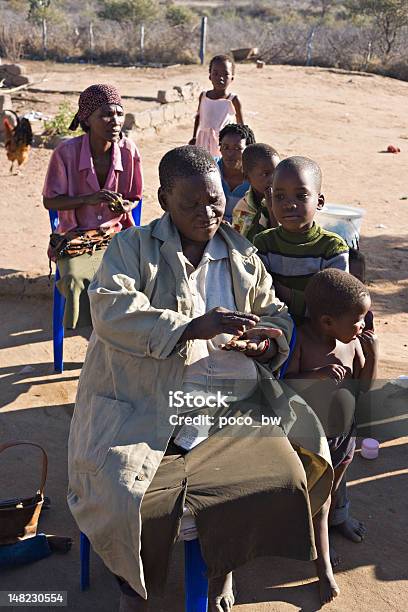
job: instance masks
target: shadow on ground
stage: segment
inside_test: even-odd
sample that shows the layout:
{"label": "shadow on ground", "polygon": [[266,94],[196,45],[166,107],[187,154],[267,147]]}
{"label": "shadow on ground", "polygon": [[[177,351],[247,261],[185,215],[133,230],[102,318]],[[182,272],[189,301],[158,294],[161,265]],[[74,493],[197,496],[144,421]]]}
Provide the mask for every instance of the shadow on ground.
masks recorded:
{"label": "shadow on ground", "polygon": [[[406,233],[400,236],[383,234],[362,238],[361,245],[361,250],[366,257],[367,272],[366,276],[374,306],[374,311],[381,311],[387,315],[406,312],[406,307],[408,300],[408,239]],[[385,280],[394,284],[395,289],[392,293],[380,291],[376,288],[376,282]]]}
{"label": "shadow on ground", "polygon": [[[1,440],[26,439],[43,444],[49,456],[49,475],[45,492],[51,499],[51,509],[42,513],[40,532],[68,536],[74,539],[73,549],[66,555],[54,555],[31,565],[2,573],[2,588],[13,590],[64,590],[68,592],[69,609],[77,611],[97,610],[101,612],[117,610],[118,590],[115,580],[94,553],[91,559],[91,591],[82,594],[79,590],[79,563],[78,530],[69,512],[65,498],[67,483],[67,443],[72,403],[54,407],[29,409],[3,413],[0,417]],[[357,455],[351,467],[349,479],[353,513],[367,524],[368,534],[364,544],[351,544],[336,535],[334,544],[344,560],[338,571],[340,586],[350,571],[363,566],[372,566],[377,581],[400,581],[408,579],[408,572],[404,558],[408,547],[406,503],[406,469],[408,462],[408,445],[400,443],[382,448],[379,460],[369,462]],[[279,558],[262,558],[249,564],[236,572],[238,595],[237,606],[250,604],[248,610],[262,602],[269,602],[267,610],[287,609],[288,604],[307,612],[319,609],[316,582],[304,583],[314,576],[314,564]],[[1,459],[1,498],[32,493],[37,489],[39,478],[39,454],[37,450],[16,449],[3,452]],[[157,612],[180,612],[183,608],[182,546],[178,545],[175,550],[165,599],[152,599],[151,609]],[[348,600],[346,608],[333,604],[333,611],[356,609]],[[375,584],[371,582],[367,600],[374,598]],[[359,592],[358,601],[364,601],[364,593]],[[382,606],[382,611],[395,608]]]}
{"label": "shadow on ground", "polygon": [[[347,541],[339,535],[334,535],[333,539],[336,550],[341,554],[342,562],[335,573],[339,575],[340,588],[342,576],[353,569],[364,566],[372,566],[377,581],[402,581],[408,579],[408,569],[403,559],[408,549],[408,519],[406,511],[407,497],[407,485],[408,445],[403,443],[381,449],[379,459],[372,461],[364,460],[358,452],[349,470],[349,485],[352,515],[364,521],[367,527],[367,535],[364,543],[356,544]],[[278,558],[257,559],[245,568],[236,572],[237,584],[242,586],[237,603],[274,602],[287,602],[306,612],[312,612],[319,609],[317,594],[317,583],[294,585],[286,585],[290,582],[301,581],[314,576],[313,564]],[[356,608],[349,600],[344,609],[358,609],[363,593],[356,592]],[[333,610],[343,610],[335,602]],[[337,603],[341,605],[341,594]]]}

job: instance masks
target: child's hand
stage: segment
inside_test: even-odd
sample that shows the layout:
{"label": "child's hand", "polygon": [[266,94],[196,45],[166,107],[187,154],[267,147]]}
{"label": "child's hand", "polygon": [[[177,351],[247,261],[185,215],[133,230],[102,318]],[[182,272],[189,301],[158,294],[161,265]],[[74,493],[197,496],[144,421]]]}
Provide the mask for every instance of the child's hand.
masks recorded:
{"label": "child's hand", "polygon": [[374,331],[374,319],[373,312],[370,310],[369,310],[366,315],[364,320],[365,322],[365,326],[364,331],[368,331],[369,330]]}
{"label": "child's hand", "polygon": [[343,381],[347,373],[347,369],[343,366],[339,364],[332,364],[313,370],[316,374],[316,378],[324,379],[328,378],[334,380],[338,384]]}
{"label": "child's hand", "polygon": [[267,187],[264,193],[266,207],[268,208],[268,212],[272,210],[272,187],[270,186],[268,187]]}
{"label": "child's hand", "polygon": [[378,354],[379,344],[377,335],[375,334],[373,330],[364,330],[361,335],[358,336],[365,358],[374,360],[378,359]]}
{"label": "child's hand", "polygon": [[270,186],[265,190],[264,194],[266,207],[268,211],[269,221],[269,227],[272,228],[278,227],[278,223],[273,212],[272,205],[272,187]]}

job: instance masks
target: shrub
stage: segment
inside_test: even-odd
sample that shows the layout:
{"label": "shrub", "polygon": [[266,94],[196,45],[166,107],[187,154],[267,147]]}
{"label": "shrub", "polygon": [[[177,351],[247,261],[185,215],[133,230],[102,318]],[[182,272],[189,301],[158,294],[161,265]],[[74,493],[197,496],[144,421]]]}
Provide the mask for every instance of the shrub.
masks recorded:
{"label": "shrub", "polygon": [[69,102],[64,101],[59,106],[58,111],[53,118],[44,122],[43,138],[45,142],[49,141],[55,136],[73,136],[81,135],[82,131],[79,127],[76,131],[70,131],[69,126],[75,114],[75,112]]}
{"label": "shrub", "polygon": [[173,26],[187,25],[193,22],[195,16],[193,12],[187,7],[171,5],[167,8],[165,16],[170,25]]}

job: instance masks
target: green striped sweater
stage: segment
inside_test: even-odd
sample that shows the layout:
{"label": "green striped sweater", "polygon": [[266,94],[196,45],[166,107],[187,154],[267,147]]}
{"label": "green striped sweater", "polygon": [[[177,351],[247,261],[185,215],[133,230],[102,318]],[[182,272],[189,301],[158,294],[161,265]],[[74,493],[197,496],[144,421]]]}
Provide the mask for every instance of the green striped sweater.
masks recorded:
{"label": "green striped sweater", "polygon": [[310,278],[319,271],[328,268],[337,268],[348,272],[349,248],[344,240],[336,234],[325,230],[315,223],[307,232],[301,233],[287,232],[282,226],[261,232],[254,239],[254,244],[269,273],[278,281],[292,290],[291,302],[288,306],[291,314],[298,320],[305,314],[304,291]]}

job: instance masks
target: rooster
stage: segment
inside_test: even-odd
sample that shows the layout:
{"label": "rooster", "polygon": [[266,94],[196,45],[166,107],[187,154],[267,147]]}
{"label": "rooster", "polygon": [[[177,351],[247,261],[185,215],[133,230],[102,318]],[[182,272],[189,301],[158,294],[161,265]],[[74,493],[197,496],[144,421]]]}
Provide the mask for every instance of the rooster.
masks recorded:
{"label": "rooster", "polygon": [[7,152],[7,157],[11,162],[10,173],[13,172],[14,163],[17,162],[19,169],[27,160],[33,139],[33,135],[31,125],[28,119],[24,118],[20,119],[14,111],[7,111],[7,113],[12,113],[16,119],[16,126],[12,125],[12,124],[7,116],[2,117],[5,129],[5,145]]}

